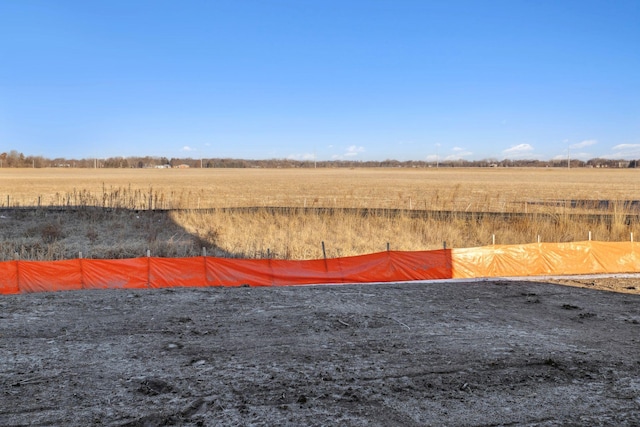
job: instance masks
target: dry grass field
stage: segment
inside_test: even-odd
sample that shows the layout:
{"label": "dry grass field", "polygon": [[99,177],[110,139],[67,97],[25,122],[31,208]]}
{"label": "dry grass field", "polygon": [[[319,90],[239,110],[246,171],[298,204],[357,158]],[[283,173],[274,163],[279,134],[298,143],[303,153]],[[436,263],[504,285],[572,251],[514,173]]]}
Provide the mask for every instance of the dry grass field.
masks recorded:
{"label": "dry grass field", "polygon": [[39,200],[42,205],[76,205],[89,204],[137,209],[157,208],[161,209],[247,206],[334,207],[513,211],[536,208],[532,203],[544,200],[640,200],[640,171],[627,169],[477,168],[429,168],[425,169],[58,169],[0,169],[0,207],[37,205]]}
{"label": "dry grass field", "polygon": [[[63,259],[82,255],[93,258],[116,258],[142,256],[149,249],[154,256],[188,256],[201,254],[204,246],[211,255],[255,258],[267,256],[290,259],[309,259],[323,256],[320,242],[325,242],[327,257],[348,256],[385,250],[388,244],[395,250],[421,250],[439,248],[446,242],[447,247],[484,246],[493,242],[507,244],[527,243],[537,241],[586,241],[590,230],[593,240],[612,241],[626,240],[637,233],[637,207],[624,201],[640,200],[639,171],[632,169],[500,169],[428,168],[417,169],[0,169],[0,223],[1,259]],[[219,208],[282,207],[279,211],[223,211]],[[387,209],[363,215],[357,211],[343,211],[342,208]],[[486,212],[510,214],[514,217],[489,217],[478,214]],[[44,207],[68,207],[72,209],[54,212]],[[575,217],[574,214],[590,214],[594,217]],[[315,210],[311,208],[328,208],[336,210]]]}

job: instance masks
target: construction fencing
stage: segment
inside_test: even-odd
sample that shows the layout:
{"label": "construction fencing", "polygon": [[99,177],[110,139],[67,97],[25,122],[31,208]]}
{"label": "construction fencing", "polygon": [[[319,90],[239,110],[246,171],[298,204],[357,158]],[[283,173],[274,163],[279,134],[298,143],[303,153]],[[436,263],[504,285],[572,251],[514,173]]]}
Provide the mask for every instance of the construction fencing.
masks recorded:
{"label": "construction fencing", "polygon": [[587,241],[570,243],[539,243],[520,245],[495,245],[483,247],[410,252],[390,251],[352,257],[300,261],[265,259],[235,259],[211,257],[173,258],[148,257],[110,260],[80,259],[57,261],[0,261],[0,294],[9,294],[89,289],[130,289],[184,287],[238,286],[275,286],[432,280],[456,278],[461,279],[521,276],[614,273],[629,273],[640,272],[640,246],[633,242],[604,242]]}

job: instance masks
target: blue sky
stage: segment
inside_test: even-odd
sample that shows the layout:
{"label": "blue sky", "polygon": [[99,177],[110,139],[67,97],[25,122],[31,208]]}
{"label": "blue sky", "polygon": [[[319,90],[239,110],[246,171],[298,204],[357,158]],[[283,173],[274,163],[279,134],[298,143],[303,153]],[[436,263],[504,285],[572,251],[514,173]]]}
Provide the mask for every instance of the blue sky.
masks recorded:
{"label": "blue sky", "polygon": [[210,157],[379,160],[522,159],[578,158],[640,158],[640,1],[544,0],[465,1],[353,0],[64,1],[0,0],[0,152],[14,149],[29,155],[84,158],[122,156]]}

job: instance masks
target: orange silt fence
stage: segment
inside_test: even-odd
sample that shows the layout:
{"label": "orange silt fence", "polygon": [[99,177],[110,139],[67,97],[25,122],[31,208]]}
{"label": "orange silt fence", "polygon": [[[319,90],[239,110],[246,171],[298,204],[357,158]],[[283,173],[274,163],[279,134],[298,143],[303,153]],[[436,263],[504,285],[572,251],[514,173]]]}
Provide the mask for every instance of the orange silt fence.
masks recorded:
{"label": "orange silt fence", "polygon": [[495,245],[482,247],[409,252],[389,251],[351,257],[309,260],[237,259],[209,257],[173,258],[160,258],[148,257],[108,260],[81,259],[58,261],[23,261],[17,260],[0,262],[0,294],[8,294],[88,289],[125,289],[227,286],[274,286],[411,281],[425,280],[486,278],[497,277],[640,272],[640,255],[637,244],[632,242],[588,242],[542,243],[519,245]]}
{"label": "orange silt fence", "polygon": [[83,288],[91,289],[137,289],[149,287],[149,258],[134,258],[130,259],[103,260],[101,259],[81,259]]}
{"label": "orange silt fence", "polygon": [[16,261],[18,273],[18,285],[21,292],[31,293],[32,292],[44,292],[59,291],[78,290],[83,288],[82,277],[82,272],[79,259],[69,260],[48,262],[30,261]]}
{"label": "orange silt fence", "polygon": [[526,276],[619,273],[633,273],[640,272],[640,256],[638,244],[633,242],[604,242],[585,241],[568,243],[537,243],[521,245],[497,245],[475,248],[452,249],[453,278],[464,278]]}
{"label": "orange silt fence", "polygon": [[384,252],[352,257],[296,261],[290,260],[256,259],[236,259],[209,257],[175,258],[158,258],[150,257],[116,260],[104,260],[82,259],[59,261],[12,261],[0,262],[0,293],[4,294],[89,289],[123,289],[224,286],[287,286],[294,285],[380,282],[452,278],[450,250],[416,252]]}
{"label": "orange silt fence", "polygon": [[195,257],[191,258],[148,258],[149,262],[149,279],[148,286],[154,288],[183,287],[200,287],[207,286],[206,275],[206,265],[204,257]]}
{"label": "orange silt fence", "polygon": [[7,261],[0,263],[0,294],[13,294],[20,293],[20,289],[18,281],[18,261]]}
{"label": "orange silt fence", "polygon": [[[216,258],[207,258],[207,279],[210,284],[214,286],[239,286],[243,285],[260,286],[272,286],[273,280],[269,265],[273,261],[265,259],[238,259]],[[294,261],[286,261],[285,262],[291,263]]]}

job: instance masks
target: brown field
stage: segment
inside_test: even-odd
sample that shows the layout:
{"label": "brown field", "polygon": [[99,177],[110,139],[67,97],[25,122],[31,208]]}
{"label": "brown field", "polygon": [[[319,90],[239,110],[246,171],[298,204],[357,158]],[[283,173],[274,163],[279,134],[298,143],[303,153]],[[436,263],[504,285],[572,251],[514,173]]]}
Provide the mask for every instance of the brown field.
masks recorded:
{"label": "brown field", "polygon": [[588,200],[640,200],[639,170],[631,169],[606,169],[468,168],[429,168],[425,169],[146,169],[0,169],[0,207],[38,205],[77,205],[90,204],[142,209],[154,208],[165,209],[245,206],[334,207],[466,210],[517,211],[535,208],[531,203],[543,200],[571,199]]}
{"label": "brown field", "polygon": [[[495,243],[512,244],[545,241],[586,241],[590,230],[593,240],[612,241],[626,240],[637,231],[637,208],[623,202],[640,199],[637,171],[632,169],[499,169],[429,168],[422,169],[0,169],[0,223],[1,259],[61,259],[73,257],[114,258],[141,256],[148,250],[155,256],[189,256],[201,253],[204,246],[211,255],[300,259],[322,257],[321,242],[325,242],[327,257],[346,256],[385,250],[388,245],[395,250],[421,250],[439,248],[446,242],[447,247],[481,246]],[[283,211],[230,212],[203,210],[229,207],[285,207]],[[398,209],[402,212],[377,211],[366,216],[356,212],[315,211],[310,208]],[[527,217],[498,218],[469,215],[470,212],[527,213]],[[43,208],[47,206],[80,208],[54,212]],[[593,218],[577,219],[573,214],[596,214]],[[612,201],[605,207],[594,202],[601,200]],[[423,210],[430,212],[417,218],[414,212]],[[25,211],[16,207],[41,207]]]}

